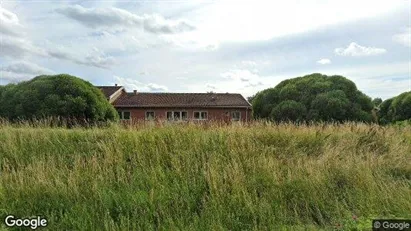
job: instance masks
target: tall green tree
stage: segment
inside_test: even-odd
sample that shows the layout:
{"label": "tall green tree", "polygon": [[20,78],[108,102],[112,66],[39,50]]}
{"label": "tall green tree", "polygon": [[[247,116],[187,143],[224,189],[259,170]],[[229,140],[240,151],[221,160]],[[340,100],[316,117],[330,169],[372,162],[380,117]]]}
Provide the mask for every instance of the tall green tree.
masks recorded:
{"label": "tall green tree", "polygon": [[30,80],[15,84],[10,84],[0,88],[0,116],[12,120],[25,120],[34,118],[39,119],[49,117],[60,117],[70,119],[85,120],[91,123],[101,121],[114,120],[118,120],[118,115],[113,107],[107,100],[101,91],[90,83],[77,77],[64,74],[48,76],[46,75],[38,76]]}
{"label": "tall green tree", "polygon": [[392,123],[402,121],[411,120],[411,91],[409,92],[405,92],[395,97],[386,100],[381,104],[380,109],[378,113],[379,117],[379,122],[382,124]]}
{"label": "tall green tree", "polygon": [[346,78],[338,75],[328,76],[316,73],[309,75],[285,80],[281,82],[273,88],[266,89],[256,94],[253,99],[253,114],[255,118],[265,118],[277,121],[283,121],[287,120],[292,121],[357,121],[371,122],[373,118],[371,112],[373,105],[371,98],[359,91],[354,83]]}
{"label": "tall green tree", "polygon": [[379,107],[383,101],[381,98],[374,98],[372,101],[372,102],[375,107]]}

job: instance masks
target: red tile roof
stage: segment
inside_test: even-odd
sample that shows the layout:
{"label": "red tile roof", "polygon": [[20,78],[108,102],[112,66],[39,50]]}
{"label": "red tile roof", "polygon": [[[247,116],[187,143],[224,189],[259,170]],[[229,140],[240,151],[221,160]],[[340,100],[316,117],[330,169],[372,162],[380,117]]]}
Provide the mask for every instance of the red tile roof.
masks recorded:
{"label": "red tile roof", "polygon": [[102,90],[103,94],[108,98],[121,88],[123,87],[121,86],[95,86],[98,88],[101,90]]}
{"label": "red tile roof", "polygon": [[114,101],[113,105],[117,107],[186,107],[251,107],[247,100],[240,94],[218,93],[142,93],[138,92],[136,93],[132,93],[122,94],[119,98]]}

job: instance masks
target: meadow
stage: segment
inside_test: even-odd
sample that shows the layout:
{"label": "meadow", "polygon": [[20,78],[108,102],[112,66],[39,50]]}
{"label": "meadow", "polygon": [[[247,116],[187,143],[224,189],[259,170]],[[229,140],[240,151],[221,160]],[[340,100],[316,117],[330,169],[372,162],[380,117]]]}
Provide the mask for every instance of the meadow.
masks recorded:
{"label": "meadow", "polygon": [[[43,216],[49,220],[47,230],[365,230],[370,230],[372,218],[411,218],[411,126],[380,126],[355,123],[334,124],[300,125],[259,122],[243,125],[238,124],[229,126],[182,124],[142,125],[127,127],[115,125],[103,128],[76,128],[68,129],[45,126],[15,125],[2,122],[0,126],[0,218],[10,214],[20,217]],[[0,230],[7,230],[2,220]]]}

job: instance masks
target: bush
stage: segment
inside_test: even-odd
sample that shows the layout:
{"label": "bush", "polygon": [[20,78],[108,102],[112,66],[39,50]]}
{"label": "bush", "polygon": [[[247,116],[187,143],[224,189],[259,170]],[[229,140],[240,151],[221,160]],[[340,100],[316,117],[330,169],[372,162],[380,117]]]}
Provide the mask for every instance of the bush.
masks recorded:
{"label": "bush", "polygon": [[286,121],[290,120],[295,121],[299,121],[303,119],[303,115],[306,114],[306,107],[302,104],[293,100],[287,100],[282,102],[274,108],[273,109],[271,113],[271,117],[276,118],[280,121]]}
{"label": "bush", "polygon": [[107,100],[101,91],[90,83],[79,78],[65,74],[49,76],[46,75],[38,76],[30,80],[16,84],[10,84],[0,88],[0,117],[8,119],[12,121],[39,119],[53,117],[60,117],[68,120],[85,121],[89,123],[118,119],[118,115],[113,107]]}
{"label": "bush", "polygon": [[394,123],[401,121],[404,121],[411,120],[411,92],[405,92],[397,96],[386,100],[381,104],[379,113],[379,121],[381,124]]}
{"label": "bush", "polygon": [[371,122],[373,119],[371,112],[373,105],[371,98],[359,91],[353,82],[341,76],[328,76],[320,74],[312,74],[307,76],[284,80],[275,87],[264,90],[253,96],[253,114],[255,118],[267,118],[276,121],[335,121],[339,122],[348,121],[354,121]]}

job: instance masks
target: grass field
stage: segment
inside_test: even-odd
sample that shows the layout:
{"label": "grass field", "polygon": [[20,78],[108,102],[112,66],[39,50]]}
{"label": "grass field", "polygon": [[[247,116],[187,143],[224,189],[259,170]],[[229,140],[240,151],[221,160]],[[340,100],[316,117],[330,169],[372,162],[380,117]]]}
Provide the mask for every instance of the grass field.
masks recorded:
{"label": "grass field", "polygon": [[[49,230],[320,230],[370,230],[372,218],[411,218],[411,127],[383,127],[360,124],[298,126],[290,124],[274,125],[260,122],[249,125],[215,126],[185,125],[141,126],[130,128],[112,126],[108,128],[74,129],[50,128],[46,126],[32,127],[26,125],[14,126],[6,124],[0,125],[0,217],[12,214],[22,218],[40,215],[47,217]],[[0,230],[6,228],[2,220]]]}

